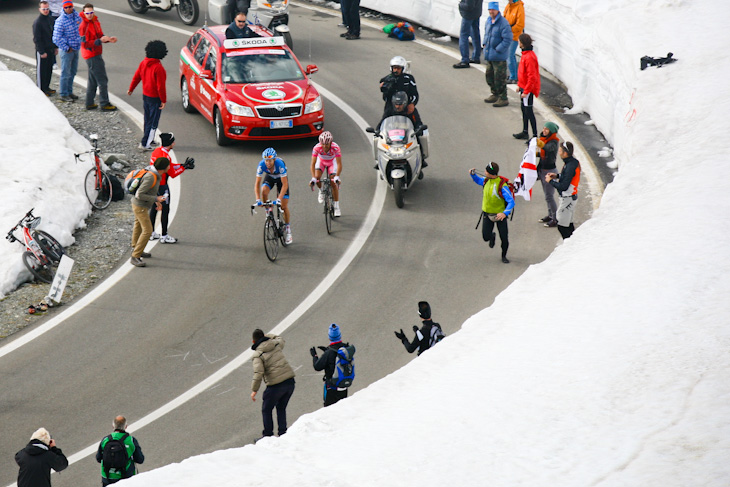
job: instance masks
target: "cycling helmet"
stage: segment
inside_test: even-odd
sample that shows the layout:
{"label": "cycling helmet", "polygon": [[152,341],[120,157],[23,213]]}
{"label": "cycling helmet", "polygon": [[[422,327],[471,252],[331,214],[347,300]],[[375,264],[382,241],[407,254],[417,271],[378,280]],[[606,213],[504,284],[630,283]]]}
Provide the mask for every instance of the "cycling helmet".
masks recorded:
{"label": "cycling helmet", "polygon": [[391,99],[394,106],[399,105],[405,105],[408,101],[408,97],[406,93],[402,91],[399,91],[394,94]]}
{"label": "cycling helmet", "polygon": [[331,144],[333,140],[333,136],[332,135],[329,131],[323,131],[319,136],[319,142],[323,145]]}
{"label": "cycling helmet", "polygon": [[273,158],[277,157],[277,153],[272,147],[265,149],[262,154],[263,159],[269,158]]}
{"label": "cycling helmet", "polygon": [[390,65],[391,67],[395,66],[399,66],[405,70],[406,65],[406,61],[404,57],[400,56],[394,56],[390,61]]}

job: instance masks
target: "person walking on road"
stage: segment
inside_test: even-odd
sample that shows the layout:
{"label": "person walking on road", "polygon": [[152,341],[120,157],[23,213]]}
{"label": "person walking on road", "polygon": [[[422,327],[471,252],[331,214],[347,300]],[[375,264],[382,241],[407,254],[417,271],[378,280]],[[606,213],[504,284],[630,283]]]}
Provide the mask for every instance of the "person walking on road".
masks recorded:
{"label": "person walking on road", "polygon": [[41,1],[39,4],[39,15],[34,22],[32,28],[36,54],[36,85],[49,97],[57,92],[49,87],[52,76],[52,70],[55,63],[58,50],[52,39],[54,26],[54,21],[50,14],[50,7],[48,1]]}
{"label": "person walking on road", "polygon": [[252,360],[254,372],[253,376],[251,398],[254,402],[263,380],[267,385],[263,395],[262,407],[263,427],[262,438],[274,436],[273,410],[276,409],[277,414],[278,436],[285,434],[287,430],[286,408],[295,388],[295,373],[284,356],[283,351],[285,342],[282,337],[271,334],[264,334],[262,330],[255,329],[252,336],[253,342],[252,348],[254,355]]}
{"label": "person walking on road", "polygon": [[318,357],[315,347],[310,347],[310,353],[313,359],[313,366],[315,371],[320,371],[324,370],[324,391],[323,395],[324,407],[329,406],[348,396],[348,389],[345,387],[338,387],[332,383],[332,379],[335,374],[339,349],[352,347],[352,352],[354,355],[354,347],[349,344],[342,341],[340,328],[335,324],[331,324],[328,330],[328,337],[330,342],[328,347],[319,346],[319,349],[323,351],[323,355]]}
{"label": "person walking on road", "polygon": [[508,21],[500,14],[498,2],[488,2],[488,8],[489,16],[486,21],[485,26],[484,43],[483,43],[485,59],[487,65],[485,75],[486,81],[491,91],[491,95],[483,101],[487,103],[492,103],[494,107],[502,107],[508,105],[506,82],[507,60],[510,43],[512,42],[512,31]]}
{"label": "person walking on road", "polygon": [[557,221],[556,217],[557,209],[557,205],[555,199],[555,189],[546,179],[547,174],[556,171],[556,160],[560,141],[557,135],[560,126],[553,122],[546,122],[540,136],[537,141],[538,151],[537,177],[541,182],[549,214],[538,221],[542,223],[547,227],[553,227],[557,226]]}
{"label": "person walking on road", "polygon": [[403,343],[408,353],[412,353],[417,350],[417,355],[421,354],[443,339],[444,335],[442,330],[440,324],[433,322],[431,318],[431,309],[429,303],[421,300],[418,304],[418,313],[423,325],[420,328],[414,324],[413,330],[416,334],[413,341],[409,341],[406,337],[402,329],[394,332],[396,337]]}
{"label": "person walking on road", "polygon": [[154,204],[159,212],[162,208],[161,203],[166,196],[158,196],[158,190],[162,175],[166,174],[170,166],[170,160],[165,157],[159,157],[152,166],[147,168],[147,172],[142,176],[137,190],[132,198],[132,207],[135,219],[132,235],[132,245],[133,249],[130,263],[137,267],[146,267],[146,262],[142,259],[151,257],[151,254],[143,251],[152,233],[153,229],[149,214],[150,207]]}
{"label": "person walking on road", "polygon": [[102,486],[106,486],[131,477],[137,473],[136,464],[142,464],[145,458],[137,439],[126,432],[127,424],[126,418],[120,415],[115,418],[113,422],[114,431],[101,440],[96,455],[96,461],[101,464],[101,474]]}
{"label": "person walking on road", "polygon": [[475,169],[471,169],[469,173],[475,183],[483,187],[482,218],[482,234],[484,241],[488,242],[491,249],[495,246],[496,236],[493,230],[495,222],[500,237],[502,253],[502,262],[508,264],[507,252],[509,247],[507,219],[514,208],[515,202],[505,180],[499,177],[499,165],[491,161],[486,167],[485,177],[478,175]]}
{"label": "person walking on road", "polygon": [[546,179],[558,192],[560,199],[559,206],[557,212],[557,227],[563,239],[569,238],[572,234],[575,228],[573,223],[575,207],[578,197],[578,188],[580,181],[581,169],[579,161],[573,157],[574,146],[570,141],[560,145],[559,156],[563,159],[564,165],[559,176],[557,173],[547,173]]}
{"label": "person walking on road", "polygon": [[[459,40],[459,46],[461,58],[460,62],[452,66],[456,69],[468,68],[470,64],[480,64],[480,58],[481,42],[479,21],[482,14],[482,0],[460,0],[458,6],[461,19],[461,24]],[[473,51],[472,55],[469,54],[469,41],[470,37],[472,42]]]}
{"label": "person walking on road", "polygon": [[507,20],[511,27],[513,38],[510,44],[507,61],[509,78],[506,84],[516,84],[519,78],[516,57],[516,50],[518,46],[518,37],[523,33],[525,25],[525,14],[523,0],[509,0],[504,10],[503,16]]}
{"label": "person walking on road", "polygon": [[153,150],[155,134],[159,124],[161,113],[166,104],[166,72],[160,61],[169,53],[164,42],[159,40],[152,40],[145,47],[146,56],[137,69],[129,86],[128,95],[132,94],[137,85],[142,81],[144,113],[144,133],[140,144],[138,148],[142,150]]}
{"label": "person walking on road", "polygon": [[94,12],[94,6],[90,3],[83,5],[82,14],[82,20],[80,31],[83,41],[81,45],[81,54],[87,63],[88,71],[88,77],[86,93],[86,110],[96,109],[98,105],[94,102],[98,87],[101,110],[109,112],[117,110],[117,107],[110,103],[108,91],[108,79],[102,54],[102,43],[117,43],[117,37],[104,35],[98,18]]}
{"label": "person walking on road", "polygon": [[512,135],[517,139],[528,139],[528,123],[532,129],[533,137],[537,137],[537,124],[533,107],[534,98],[539,97],[541,85],[539,67],[537,57],[533,51],[532,38],[528,34],[524,33],[519,36],[519,43],[522,53],[518,69],[519,77],[518,84],[520,95],[520,103],[523,119],[523,131]]}
{"label": "person walking on road", "polygon": [[61,69],[60,92],[60,99],[65,102],[72,102],[79,97],[73,93],[73,81],[77,71],[81,41],[79,30],[81,19],[74,9],[72,0],[65,0],[62,5],[63,7],[63,14],[55,21],[52,39],[53,43],[58,47],[60,53]]}
{"label": "person walking on road", "polygon": [[57,447],[49,432],[44,428],[40,428],[34,432],[25,448],[15,453],[15,460],[19,467],[17,482],[17,487],[51,487],[50,473],[51,469],[57,472],[64,470],[68,465],[68,461],[61,449]]}

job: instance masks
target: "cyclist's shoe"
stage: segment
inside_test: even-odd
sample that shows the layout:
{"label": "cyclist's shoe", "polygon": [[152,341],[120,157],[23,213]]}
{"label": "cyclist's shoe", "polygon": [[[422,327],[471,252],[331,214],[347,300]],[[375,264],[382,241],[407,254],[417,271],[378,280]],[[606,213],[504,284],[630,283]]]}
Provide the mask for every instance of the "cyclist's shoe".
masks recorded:
{"label": "cyclist's shoe", "polygon": [[289,225],[286,226],[285,235],[285,241],[287,245],[291,244],[293,241],[293,239],[291,229]]}
{"label": "cyclist's shoe", "polygon": [[339,206],[335,206],[334,209],[334,217],[340,217],[341,215],[341,208],[340,210]]}
{"label": "cyclist's shoe", "polygon": [[172,244],[177,242],[177,239],[169,235],[162,235],[160,238],[160,243],[167,244]]}
{"label": "cyclist's shoe", "polygon": [[322,190],[319,190],[318,193],[318,203],[322,204],[324,201],[324,194]]}
{"label": "cyclist's shoe", "polygon": [[140,258],[131,257],[130,262],[133,266],[140,267],[145,267],[146,265],[146,263]]}
{"label": "cyclist's shoe", "polygon": [[159,239],[162,236],[155,231],[154,230],[150,236],[149,240],[151,241]]}

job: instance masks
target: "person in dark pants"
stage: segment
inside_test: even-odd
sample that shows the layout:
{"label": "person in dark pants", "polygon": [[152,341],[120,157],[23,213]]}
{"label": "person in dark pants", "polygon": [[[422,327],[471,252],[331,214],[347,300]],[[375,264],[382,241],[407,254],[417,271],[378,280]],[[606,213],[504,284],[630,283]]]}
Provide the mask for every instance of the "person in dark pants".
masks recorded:
{"label": "person in dark pants", "polygon": [[341,6],[343,14],[346,18],[344,21],[348,28],[347,32],[340,35],[348,40],[353,40],[360,39],[360,23],[359,10],[360,0],[341,0]]}
{"label": "person in dark pants", "polygon": [[485,79],[491,91],[491,95],[483,101],[489,103],[496,107],[508,106],[506,82],[507,62],[508,54],[513,35],[509,23],[499,12],[498,2],[488,2],[488,9],[489,15],[485,23],[485,28],[483,40],[484,56],[486,63]]}
{"label": "person in dark pants", "polygon": [[236,14],[240,12],[247,14],[250,7],[251,0],[227,0],[227,13],[229,17],[227,20],[230,23],[234,22]]}
{"label": "person in dark pants", "polygon": [[[461,58],[460,62],[452,66],[456,69],[468,68],[470,64],[480,64],[481,40],[479,22],[482,12],[482,0],[460,0],[458,7],[461,17],[461,23],[459,41],[459,46]],[[473,52],[471,57],[469,53],[469,41],[470,37],[473,48]]]}
{"label": "person in dark pants", "polygon": [[558,192],[560,200],[557,212],[557,227],[563,239],[569,238],[572,234],[575,228],[573,223],[575,207],[578,199],[578,187],[580,182],[581,168],[579,161],[573,157],[574,146],[570,141],[560,145],[559,156],[563,159],[564,165],[559,176],[557,173],[548,173],[546,179]]}
{"label": "person in dark pants", "polygon": [[153,150],[155,144],[153,142],[161,114],[166,104],[166,72],[160,61],[166,56],[168,51],[164,42],[159,40],[152,40],[145,46],[146,58],[141,62],[134,75],[128,90],[128,95],[132,94],[137,85],[142,81],[143,91],[144,119],[144,133],[138,148],[144,150]]}
{"label": "person in dark pants", "polygon": [[94,101],[98,88],[100,100],[101,110],[107,112],[116,111],[117,107],[110,103],[108,91],[108,79],[102,54],[102,43],[116,43],[118,39],[114,36],[106,36],[103,32],[98,18],[94,12],[94,6],[90,3],[86,3],[82,11],[82,22],[79,29],[83,39],[81,46],[81,54],[87,63],[88,71],[88,78],[85,103],[87,111],[99,107]]}
{"label": "person in dark pants", "polygon": [[[130,478],[137,473],[136,464],[142,464],[145,458],[137,439],[130,435],[126,431],[127,425],[127,421],[125,417],[120,415],[115,418],[113,422],[114,431],[109,435],[103,438],[100,443],[96,455],[97,462],[101,464],[101,480],[104,487],[111,484],[116,483],[120,480]],[[112,440],[119,440],[124,444],[127,454],[127,460],[125,468],[121,471],[113,468],[107,468],[104,464],[104,450],[108,442]]]}
{"label": "person in dark pants", "polygon": [[262,412],[264,429],[262,433],[262,437],[274,436],[273,410],[276,409],[277,415],[278,435],[281,436],[287,432],[286,408],[295,388],[294,372],[283,354],[284,341],[282,337],[271,334],[264,334],[262,330],[255,329],[252,336],[253,340],[252,350],[255,352],[252,360],[254,372],[252,383],[251,399],[255,402],[257,393],[260,388],[262,380],[267,384],[263,397]]}
{"label": "person in dark pants", "polygon": [[[420,329],[415,324],[412,329],[417,334],[411,342],[406,337],[402,329],[394,332],[396,337],[403,343],[408,353],[412,353],[417,350],[417,355],[421,354],[433,346],[437,340],[443,339],[443,335],[440,324],[433,322],[431,318],[431,309],[429,303],[421,300],[418,304],[418,311],[422,324]],[[438,333],[432,333],[432,327],[438,327]]]}
{"label": "person in dark pants", "polygon": [[52,438],[49,432],[44,428],[39,428],[31,437],[26,447],[16,453],[15,460],[19,467],[17,487],[51,487],[50,470],[52,469],[57,472],[64,470],[68,465],[68,460]]}
{"label": "person in dark pants", "polygon": [[495,222],[500,237],[502,253],[502,263],[508,264],[507,253],[509,245],[507,219],[514,207],[514,199],[508,187],[499,176],[499,165],[491,161],[486,167],[485,178],[477,174],[473,167],[469,173],[475,183],[483,187],[482,220],[482,235],[484,240],[489,243],[490,249],[495,246],[496,235],[493,231]]}
{"label": "person in dark pants", "polygon": [[553,227],[557,226],[557,221],[556,217],[557,209],[557,205],[555,199],[555,189],[545,178],[549,172],[556,172],[556,160],[558,152],[559,140],[557,134],[559,127],[555,122],[546,122],[540,136],[537,141],[539,160],[537,166],[537,177],[541,182],[549,214],[538,221],[548,227]]}
{"label": "person in dark pants", "polygon": [[340,329],[336,324],[332,324],[328,330],[328,335],[330,342],[329,347],[318,347],[323,351],[323,355],[318,358],[315,347],[310,347],[310,352],[313,358],[313,366],[315,371],[320,371],[324,370],[324,394],[323,398],[324,402],[324,407],[331,405],[348,396],[348,388],[336,388],[329,382],[335,372],[337,357],[337,352],[340,347],[348,347],[350,343],[343,343]]}
{"label": "person in dark pants", "polygon": [[528,34],[524,33],[518,37],[519,46],[522,50],[522,54],[518,68],[518,84],[520,95],[522,116],[523,118],[523,131],[512,135],[517,139],[528,139],[528,124],[531,125],[533,137],[537,137],[537,124],[533,107],[534,98],[539,97],[541,84],[540,79],[539,67],[537,57],[533,50],[532,39]]}
{"label": "person in dark pants", "polygon": [[48,1],[41,1],[39,4],[39,15],[34,22],[32,27],[33,39],[35,45],[37,68],[36,85],[49,97],[57,92],[49,87],[52,76],[52,70],[58,53],[58,49],[52,40],[54,21],[50,14],[50,9]]}

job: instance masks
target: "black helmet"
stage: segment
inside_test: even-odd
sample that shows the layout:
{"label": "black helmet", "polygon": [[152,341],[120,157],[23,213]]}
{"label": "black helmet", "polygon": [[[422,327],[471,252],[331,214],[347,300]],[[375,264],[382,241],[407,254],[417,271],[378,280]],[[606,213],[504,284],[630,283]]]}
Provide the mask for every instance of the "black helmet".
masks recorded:
{"label": "black helmet", "polygon": [[392,103],[394,106],[399,105],[405,105],[408,101],[408,97],[406,93],[402,91],[400,91],[395,93],[392,97]]}

